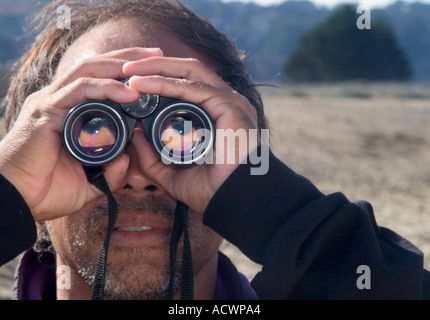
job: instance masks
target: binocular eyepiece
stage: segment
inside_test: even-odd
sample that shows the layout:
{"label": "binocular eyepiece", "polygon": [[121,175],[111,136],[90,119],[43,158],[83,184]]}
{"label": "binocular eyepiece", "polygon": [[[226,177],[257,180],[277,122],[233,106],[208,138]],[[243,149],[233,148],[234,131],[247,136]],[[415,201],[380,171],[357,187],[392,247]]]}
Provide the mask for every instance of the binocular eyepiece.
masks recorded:
{"label": "binocular eyepiece", "polygon": [[86,166],[102,166],[112,161],[122,153],[130,140],[137,121],[141,121],[147,137],[165,164],[188,165],[200,162],[211,150],[214,140],[214,126],[210,117],[202,107],[193,103],[156,95],[141,93],[139,99],[131,103],[122,104],[109,100],[91,100],[81,103],[70,110],[63,123],[63,138],[66,149],[74,158]]}

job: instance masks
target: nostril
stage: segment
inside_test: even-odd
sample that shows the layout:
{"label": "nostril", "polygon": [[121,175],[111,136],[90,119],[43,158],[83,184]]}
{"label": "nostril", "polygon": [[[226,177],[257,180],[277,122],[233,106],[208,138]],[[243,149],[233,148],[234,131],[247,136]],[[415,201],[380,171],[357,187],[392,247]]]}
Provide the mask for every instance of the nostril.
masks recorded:
{"label": "nostril", "polygon": [[[149,191],[151,191],[152,192],[157,190],[157,187],[154,185],[147,185],[144,189],[144,190]],[[129,184],[126,184],[124,187],[124,189],[128,189],[130,190],[134,188]]]}
{"label": "nostril", "polygon": [[147,185],[145,188],[146,191],[156,191],[157,189],[158,188],[154,185]]}

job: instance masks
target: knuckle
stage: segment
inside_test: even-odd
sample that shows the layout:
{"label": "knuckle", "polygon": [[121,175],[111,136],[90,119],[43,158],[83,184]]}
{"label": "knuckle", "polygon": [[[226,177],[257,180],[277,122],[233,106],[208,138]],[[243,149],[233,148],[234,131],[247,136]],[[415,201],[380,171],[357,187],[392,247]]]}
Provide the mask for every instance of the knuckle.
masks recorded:
{"label": "knuckle", "polygon": [[253,109],[255,108],[251,107],[251,103],[250,102],[245,96],[241,95],[240,94],[240,98],[241,100],[243,105],[247,107],[250,107]]}
{"label": "knuckle", "polygon": [[191,76],[193,74],[194,70],[205,70],[207,69],[205,65],[199,60],[197,58],[193,58],[192,57],[184,59],[187,61],[186,67],[187,65],[186,72],[187,77]]}
{"label": "knuckle", "polygon": [[91,81],[92,79],[88,77],[81,77],[77,79],[72,83],[72,88],[77,89],[81,89],[86,87],[90,85],[92,81]]}
{"label": "knuckle", "polygon": [[121,49],[111,52],[112,53],[115,55],[120,55],[124,53],[133,53],[135,52],[140,53],[144,52],[145,49],[141,47],[129,47],[131,48],[127,48]]}
{"label": "knuckle", "polygon": [[121,82],[113,79],[99,79],[88,77],[80,77],[73,82],[71,86],[71,90],[82,90],[86,91],[90,90],[95,90],[98,92],[102,91],[107,92],[115,91],[123,89],[125,85]]}
{"label": "knuckle", "polygon": [[85,69],[89,67],[91,65],[95,63],[96,59],[95,57],[88,57],[78,62],[79,63],[75,66],[75,70],[81,69]]}
{"label": "knuckle", "polygon": [[232,90],[231,93],[234,102],[235,101],[242,106],[245,106],[247,101],[247,99],[237,91],[236,90]]}
{"label": "knuckle", "polygon": [[39,92],[41,91],[38,91],[34,92],[27,96],[24,102],[24,104],[31,104],[38,99],[41,93]]}
{"label": "knuckle", "polygon": [[190,63],[193,64],[203,65],[202,64],[197,58],[189,57],[191,58],[186,58],[185,60]]}
{"label": "knuckle", "polygon": [[92,66],[96,65],[100,58],[96,57],[87,57],[78,62],[75,66],[72,67],[70,73],[69,72],[69,77],[74,75],[78,76],[79,75],[85,74],[89,77],[95,77]]}
{"label": "knuckle", "polygon": [[245,113],[249,116],[254,120],[258,119],[257,118],[257,111],[254,106],[250,103],[249,99],[242,95],[238,92],[235,90],[232,91],[233,100],[236,101],[237,106]]}
{"label": "knuckle", "polygon": [[108,79],[109,78],[105,79],[100,79],[100,85],[105,86],[113,87],[118,88],[122,88],[126,85],[125,84],[119,81],[112,79]]}

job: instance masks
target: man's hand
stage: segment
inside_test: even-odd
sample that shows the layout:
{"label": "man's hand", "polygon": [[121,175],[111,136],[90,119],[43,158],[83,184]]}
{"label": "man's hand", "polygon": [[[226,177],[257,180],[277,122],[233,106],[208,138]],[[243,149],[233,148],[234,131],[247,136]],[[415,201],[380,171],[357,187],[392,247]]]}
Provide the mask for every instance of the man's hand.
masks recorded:
{"label": "man's hand", "polygon": [[[137,91],[165,96],[196,103],[202,106],[209,114],[213,120],[217,129],[245,130],[249,139],[249,129],[257,129],[257,118],[256,111],[249,101],[231,88],[214,72],[196,59],[191,59],[160,57],[153,57],[127,63],[124,67],[124,73],[130,77],[130,86]],[[226,158],[222,159],[216,159],[216,147],[213,151],[214,157],[214,164],[195,165],[187,168],[176,167],[172,165],[166,165],[160,160],[160,156],[156,154],[146,138],[143,130],[136,129],[132,140],[139,157],[141,171],[160,185],[175,198],[185,203],[196,212],[203,214],[211,198],[226,179],[248,155],[250,142],[246,147],[241,149],[236,146],[223,146],[225,158],[229,152],[234,152],[236,159],[235,164],[227,164]],[[260,143],[257,141],[254,146]]]}
{"label": "man's hand", "polygon": [[[123,84],[120,80],[128,77],[123,72],[123,66],[126,62],[138,60],[152,56],[161,56],[162,52],[158,49],[133,48],[115,51],[83,60],[64,75],[57,75],[50,85],[31,95],[26,99],[18,118],[12,129],[0,143],[0,173],[14,185],[21,194],[29,207],[36,221],[53,219],[73,212],[79,209],[86,203],[100,196],[101,192],[88,182],[82,166],[65,151],[62,145],[62,123],[69,110],[76,105],[89,99],[110,99],[120,103],[132,102],[138,98],[138,92]],[[121,179],[128,165],[127,158],[124,157],[110,165],[105,175],[112,189],[121,187]]]}

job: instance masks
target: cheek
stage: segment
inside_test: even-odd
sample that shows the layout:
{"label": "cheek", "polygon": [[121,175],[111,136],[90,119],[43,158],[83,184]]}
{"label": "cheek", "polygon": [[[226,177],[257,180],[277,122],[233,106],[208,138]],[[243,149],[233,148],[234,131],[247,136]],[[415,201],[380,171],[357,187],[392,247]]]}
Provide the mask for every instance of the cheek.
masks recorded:
{"label": "cheek", "polygon": [[201,216],[197,214],[190,213],[189,220],[189,229],[191,245],[193,251],[193,255],[200,255],[203,260],[203,256],[207,257],[207,258],[217,253],[218,250],[222,243],[223,238],[214,231],[208,227],[204,226],[202,220]]}
{"label": "cheek", "polygon": [[46,222],[46,226],[48,230],[51,240],[56,248],[59,248],[59,244],[64,240],[65,236],[69,233],[68,231],[69,227],[69,223],[67,222],[67,218],[63,217],[65,218],[60,218]]}
{"label": "cheek", "polygon": [[65,218],[60,218],[51,221],[47,221],[46,226],[49,233],[50,238],[53,245],[57,254],[61,256],[65,256],[64,248],[68,247],[67,243],[68,233],[69,235],[68,228],[68,224]]}
{"label": "cheek", "polygon": [[86,236],[87,232],[85,228],[84,220],[82,216],[75,214],[73,214],[66,217],[59,218],[51,221],[46,221],[46,225],[52,242],[54,246],[57,253],[64,257],[69,255],[76,251],[81,249],[85,244],[84,240]]}

